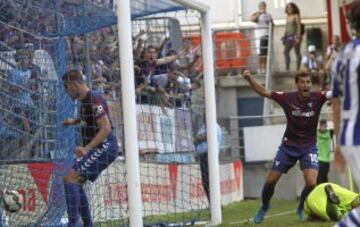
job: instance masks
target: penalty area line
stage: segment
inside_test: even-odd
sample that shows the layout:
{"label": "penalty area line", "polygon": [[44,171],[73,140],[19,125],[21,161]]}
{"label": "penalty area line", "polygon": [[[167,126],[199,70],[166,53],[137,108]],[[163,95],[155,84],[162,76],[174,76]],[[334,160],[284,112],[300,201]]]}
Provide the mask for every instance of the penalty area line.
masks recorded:
{"label": "penalty area line", "polygon": [[[278,216],[282,216],[290,214],[295,213],[295,211],[285,211],[287,212],[283,212],[270,215],[267,215],[263,218],[265,219]],[[231,222],[228,224],[232,225],[235,225],[244,223],[248,223],[253,222],[253,218],[247,218],[249,219],[245,219],[238,222]]]}

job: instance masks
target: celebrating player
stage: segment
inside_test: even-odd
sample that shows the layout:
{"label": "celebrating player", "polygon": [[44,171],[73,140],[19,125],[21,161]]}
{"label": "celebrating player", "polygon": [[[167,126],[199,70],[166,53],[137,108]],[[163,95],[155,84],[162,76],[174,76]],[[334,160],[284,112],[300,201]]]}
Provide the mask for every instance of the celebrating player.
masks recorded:
{"label": "celebrating player", "polygon": [[63,79],[64,89],[72,99],[81,101],[81,105],[79,111],[80,115],[78,119],[67,119],[63,122],[65,126],[73,125],[79,123],[82,125],[81,131],[83,143],[83,146],[77,146],[74,151],[76,158],[73,165],[64,178],[64,185],[66,197],[67,209],[69,221],[68,226],[77,226],[80,213],[84,226],[92,226],[91,214],[86,194],[82,189],[82,185],[86,180],[95,181],[99,174],[114,161],[118,154],[118,149],[116,139],[113,132],[107,104],[103,97],[91,91],[86,84],[84,79],[82,73],[76,70],[71,70],[64,74]]}
{"label": "celebrating player", "polygon": [[287,126],[284,134],[283,139],[276,156],[273,161],[272,168],[268,172],[262,192],[262,206],[259,210],[254,218],[254,223],[262,223],[265,213],[270,209],[270,200],[274,192],[275,186],[283,173],[287,173],[289,169],[293,167],[299,159],[300,165],[305,181],[305,186],[301,194],[300,202],[297,209],[297,213],[301,221],[305,219],[303,210],[304,202],[307,196],[316,185],[318,166],[316,140],[316,136],[317,128],[321,107],[330,96],[330,92],[311,92],[312,84],[310,75],[304,72],[300,72],[295,76],[295,80],[297,91],[293,92],[271,92],[255,81],[251,76],[249,71],[245,70],[242,76],[247,80],[250,85],[260,96],[272,99],[278,103],[284,110],[287,120]]}
{"label": "celebrating player", "polygon": [[[332,79],[332,88],[334,96],[333,103],[334,131],[338,141],[334,154],[335,158],[335,164],[341,167],[344,163],[343,157],[344,158],[352,171],[356,183],[360,188],[360,135],[359,94],[360,68],[360,1],[354,1],[351,10],[347,16],[352,29],[355,33],[356,39],[348,43],[345,47],[339,54],[337,59],[334,65]],[[339,222],[337,226],[359,226],[360,220],[360,207],[350,212],[349,215]]]}

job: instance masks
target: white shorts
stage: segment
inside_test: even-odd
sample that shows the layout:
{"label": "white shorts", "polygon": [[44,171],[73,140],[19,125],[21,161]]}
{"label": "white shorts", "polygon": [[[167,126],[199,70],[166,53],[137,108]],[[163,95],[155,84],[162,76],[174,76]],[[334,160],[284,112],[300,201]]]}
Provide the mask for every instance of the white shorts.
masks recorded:
{"label": "white shorts", "polygon": [[342,146],[341,149],[342,154],[346,161],[352,172],[352,176],[358,187],[359,189],[360,187],[360,146]]}

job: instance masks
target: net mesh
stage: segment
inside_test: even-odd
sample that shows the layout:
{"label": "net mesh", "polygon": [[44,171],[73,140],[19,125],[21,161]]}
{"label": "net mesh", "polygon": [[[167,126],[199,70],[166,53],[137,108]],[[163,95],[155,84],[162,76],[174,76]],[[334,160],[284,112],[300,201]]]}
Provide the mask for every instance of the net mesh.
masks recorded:
{"label": "net mesh", "polygon": [[[75,118],[81,113],[80,102],[74,101],[65,93],[61,78],[68,69],[76,69],[83,72],[88,86],[106,100],[119,151],[119,157],[107,167],[93,183],[86,182],[83,187],[89,201],[93,222],[100,226],[128,225],[128,211],[125,160],[123,142],[123,125],[120,89],[121,84],[115,11],[116,1],[66,0],[40,0],[34,1],[16,0],[11,1],[0,1],[0,134],[2,138],[0,146],[0,190],[17,190],[22,196],[22,209],[15,213],[9,213],[0,208],[0,226],[27,226],[34,225],[51,226],[65,224],[69,221],[67,215],[63,178],[73,166],[75,148],[82,142],[81,126],[64,127],[63,123],[66,118]],[[198,43],[194,44],[192,38],[200,33],[199,14],[193,11],[170,13],[166,11],[185,9],[173,1],[137,0],[131,2],[133,35],[138,131],[144,223],[150,225],[178,223],[189,224],[208,219],[206,192],[203,188],[200,168],[197,162],[193,140],[204,124],[204,111],[202,83],[201,50]]]}

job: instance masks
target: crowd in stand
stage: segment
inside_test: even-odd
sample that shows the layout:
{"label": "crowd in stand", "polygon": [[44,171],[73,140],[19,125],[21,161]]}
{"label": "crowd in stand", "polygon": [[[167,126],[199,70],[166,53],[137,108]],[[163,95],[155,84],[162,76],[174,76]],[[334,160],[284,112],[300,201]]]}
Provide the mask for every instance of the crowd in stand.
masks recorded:
{"label": "crowd in stand", "polygon": [[[193,95],[201,86],[201,70],[196,70],[195,65],[200,61],[200,54],[195,52],[190,39],[182,39],[182,48],[176,50],[172,48],[171,37],[162,36],[160,45],[150,44],[146,41],[149,34],[141,31],[133,37],[134,71],[135,75],[134,79],[137,98],[137,103],[148,103],[159,105],[166,115],[166,108],[193,108],[199,110],[199,101],[194,99],[199,99],[199,95]],[[0,40],[2,53],[11,53],[5,57],[1,57],[7,69],[2,71],[2,85],[6,85],[6,89],[9,93],[2,97],[12,97],[8,102],[10,110],[14,112],[16,127],[18,131],[31,136],[24,137],[20,144],[25,144],[34,133],[38,119],[36,115],[35,105],[41,98],[40,86],[42,86],[39,80],[49,76],[42,72],[43,66],[34,64],[34,52],[41,49],[51,54],[55,65],[57,64],[56,53],[52,52],[51,46],[48,41],[41,40],[41,46],[36,38],[10,27],[0,26],[1,31]],[[81,36],[70,36],[66,38],[66,64],[67,68],[80,70],[85,75],[93,90],[103,94],[110,101],[118,100],[120,93],[120,70],[119,53],[116,30],[114,26]],[[28,152],[23,158],[28,158]]]}
{"label": "crowd in stand", "polygon": [[[195,70],[195,64],[200,60],[200,55],[194,52],[190,39],[183,39],[183,48],[179,50],[173,50],[170,37],[163,37],[162,41],[159,45],[149,44],[143,39],[148,35],[143,31],[141,31],[133,37],[134,49],[133,47],[135,83],[136,94],[140,96],[145,94],[158,96],[160,101],[160,105],[171,107],[174,103],[172,98],[181,98],[184,106],[190,107],[192,92],[200,86],[199,78],[202,73]],[[117,90],[120,79],[120,68],[118,56],[118,44],[116,40],[116,34],[113,28],[102,29],[100,32],[91,33],[88,37],[90,48],[89,52],[91,65],[91,80],[93,89],[106,94],[111,94],[113,98],[114,90]],[[67,39],[68,56],[73,56],[73,59],[68,59],[68,65],[72,68],[80,67],[82,71],[86,72],[85,61],[85,40],[83,36]]]}

